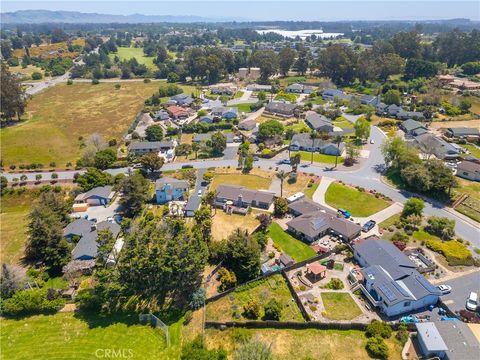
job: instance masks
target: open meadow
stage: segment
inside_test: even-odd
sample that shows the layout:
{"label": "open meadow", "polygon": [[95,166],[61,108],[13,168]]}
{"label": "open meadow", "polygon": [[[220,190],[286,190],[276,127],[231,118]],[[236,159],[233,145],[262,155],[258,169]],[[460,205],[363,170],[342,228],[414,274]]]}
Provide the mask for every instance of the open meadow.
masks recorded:
{"label": "open meadow", "polygon": [[160,84],[156,82],[147,83],[139,82],[124,82],[119,89],[115,89],[115,83],[101,83],[97,85],[75,83],[71,85],[61,84],[46,90],[34,96],[28,103],[26,113],[26,120],[10,127],[0,129],[1,150],[4,166],[36,163],[40,163],[47,167],[50,162],[56,162],[59,167],[65,166],[68,161],[74,163],[81,155],[81,136],[85,139],[91,134],[96,133],[103,135],[106,141],[114,138],[118,141],[123,137],[138,111],[142,109],[144,101],[157,90]]}
{"label": "open meadow", "polygon": [[128,60],[135,57],[139,64],[143,64],[147,66],[147,68],[152,69],[156,68],[153,62],[155,58],[146,56],[143,51],[143,48],[127,47],[118,47],[118,52],[109,54],[109,56],[112,60],[116,55],[121,60]]}

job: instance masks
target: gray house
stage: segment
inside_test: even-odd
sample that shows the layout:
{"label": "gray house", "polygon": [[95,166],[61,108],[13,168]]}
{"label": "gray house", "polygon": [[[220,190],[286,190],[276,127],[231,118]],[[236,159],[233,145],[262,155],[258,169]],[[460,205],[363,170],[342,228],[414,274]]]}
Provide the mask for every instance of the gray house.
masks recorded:
{"label": "gray house", "polygon": [[379,96],[363,95],[360,98],[360,102],[363,104],[376,107],[378,105],[382,102],[381,101]]}
{"label": "gray house", "polygon": [[295,134],[292,138],[290,145],[290,151],[300,151],[317,152],[328,155],[339,156],[343,154],[345,147],[344,143],[340,143],[338,147],[333,143],[328,140],[323,140],[319,138],[314,139],[313,143],[309,133],[303,133],[299,134]]}
{"label": "gray house", "polygon": [[425,358],[432,358],[437,357],[444,360],[455,360],[478,359],[480,352],[480,346],[479,342],[469,326],[469,325],[461,321],[439,321],[435,322],[430,322],[416,323],[417,334],[417,338],[421,355]]}
{"label": "gray house", "polygon": [[322,98],[325,100],[332,101],[336,99],[347,101],[349,101],[352,99],[352,95],[348,94],[346,94],[342,91],[337,89],[325,89],[322,94]]}
{"label": "gray house", "polygon": [[412,119],[408,119],[408,120],[402,122],[399,126],[407,135],[417,136],[425,133],[428,132],[428,131],[425,126],[421,123],[417,121]]}
{"label": "gray house", "polygon": [[447,136],[453,138],[457,138],[461,139],[466,138],[476,138],[480,137],[480,132],[478,128],[468,128],[465,127],[461,128],[450,128],[446,129],[445,134]]}
{"label": "gray house", "polygon": [[414,137],[416,143],[419,148],[425,150],[435,155],[435,157],[442,160],[457,159],[460,155],[460,148],[457,144],[449,143],[443,139],[436,136],[430,133],[426,133]]}
{"label": "gray house", "polygon": [[461,162],[461,163],[457,165],[457,169],[456,176],[457,176],[473,181],[480,181],[480,163],[472,161],[467,161],[465,160]]}
{"label": "gray house", "polygon": [[308,112],[306,116],[305,121],[312,130],[317,130],[315,131],[329,133],[333,131],[334,127],[329,119],[324,116],[319,114],[315,112]]}
{"label": "gray house", "polygon": [[157,141],[151,142],[146,141],[142,142],[135,142],[130,144],[128,148],[129,152],[137,156],[152,152],[165,152],[171,150],[175,148],[175,143],[172,141]]}
{"label": "gray house", "polygon": [[290,85],[285,88],[285,91],[291,93],[305,94],[309,94],[313,92],[315,88],[315,87],[307,85],[299,84],[300,83],[295,83]]}
{"label": "gray house", "polygon": [[111,202],[115,194],[112,186],[104,186],[100,187],[96,187],[88,191],[88,192],[77,195],[74,201],[77,204],[87,204],[92,206],[101,205],[106,205]]}
{"label": "gray house", "polygon": [[294,116],[296,110],[298,106],[295,104],[291,104],[279,102],[270,102],[266,105],[265,110],[265,112],[285,117],[289,117]]}
{"label": "gray house", "polygon": [[190,106],[194,101],[194,99],[190,96],[184,93],[183,93],[172,96],[170,99],[172,102],[180,106]]}
{"label": "gray house", "polygon": [[249,131],[254,129],[256,127],[257,123],[258,122],[254,119],[248,119],[243,121],[238,124],[238,129],[241,130]]}
{"label": "gray house", "polygon": [[167,202],[172,201],[183,199],[188,191],[189,187],[188,181],[175,179],[175,178],[164,177],[157,180],[155,184],[156,198],[156,202],[159,204],[163,204]]}
{"label": "gray house", "polygon": [[218,187],[215,202],[216,206],[223,207],[230,201],[234,206],[242,208],[253,207],[264,209],[268,209],[273,203],[275,197],[275,193],[249,189],[241,186],[233,185],[223,184]]}
{"label": "gray house", "polygon": [[441,292],[437,289],[416,270],[416,265],[390,241],[371,239],[362,241],[354,246],[354,258],[362,268],[361,272],[364,278],[363,283],[359,284],[361,290],[370,302],[388,317],[392,317],[426,308],[437,303]]}
{"label": "gray house", "polygon": [[193,217],[196,210],[197,211],[200,207],[202,198],[194,193],[188,200],[185,206],[184,211],[186,217]]}

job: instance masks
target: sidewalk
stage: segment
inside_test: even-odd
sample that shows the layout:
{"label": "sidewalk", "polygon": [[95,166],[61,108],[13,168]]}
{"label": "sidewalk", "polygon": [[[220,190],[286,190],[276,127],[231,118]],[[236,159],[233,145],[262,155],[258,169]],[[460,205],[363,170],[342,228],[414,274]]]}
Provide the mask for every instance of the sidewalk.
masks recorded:
{"label": "sidewalk", "polygon": [[330,178],[323,176],[322,177],[320,183],[318,187],[314,193],[312,197],[312,201],[319,203],[319,204],[328,208],[336,212],[338,210],[328,205],[325,201],[325,194],[327,190],[331,183],[335,181],[335,179]]}

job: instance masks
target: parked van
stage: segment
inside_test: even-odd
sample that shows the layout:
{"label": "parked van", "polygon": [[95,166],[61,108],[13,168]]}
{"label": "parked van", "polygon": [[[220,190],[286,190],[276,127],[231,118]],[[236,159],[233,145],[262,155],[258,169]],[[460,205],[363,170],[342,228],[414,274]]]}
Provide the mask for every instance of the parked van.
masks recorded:
{"label": "parked van", "polygon": [[466,308],[471,311],[476,311],[478,306],[478,294],[474,292],[471,292],[467,300],[466,304]]}

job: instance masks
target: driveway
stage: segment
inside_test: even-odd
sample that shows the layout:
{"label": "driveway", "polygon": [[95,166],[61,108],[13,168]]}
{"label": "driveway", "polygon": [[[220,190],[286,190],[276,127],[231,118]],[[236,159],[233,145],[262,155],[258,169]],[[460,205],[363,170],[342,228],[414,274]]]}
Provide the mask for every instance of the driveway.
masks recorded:
{"label": "driveway", "polygon": [[72,215],[78,215],[83,217],[87,214],[89,219],[97,219],[97,223],[98,222],[106,221],[109,216],[113,218],[116,214],[121,212],[120,199],[120,195],[119,197],[118,193],[114,200],[110,205],[106,207],[102,206],[91,206],[84,212],[76,212]]}
{"label": "driveway", "polygon": [[226,160],[234,160],[236,159],[239,146],[239,144],[237,143],[233,143],[231,144],[227,144],[227,146],[223,154],[224,154],[223,159]]}
{"label": "driveway", "polygon": [[447,305],[452,312],[456,312],[465,309],[466,300],[471,292],[480,292],[480,271],[477,271],[470,274],[447,281],[443,283],[452,286],[452,292],[442,297],[442,301]]}

